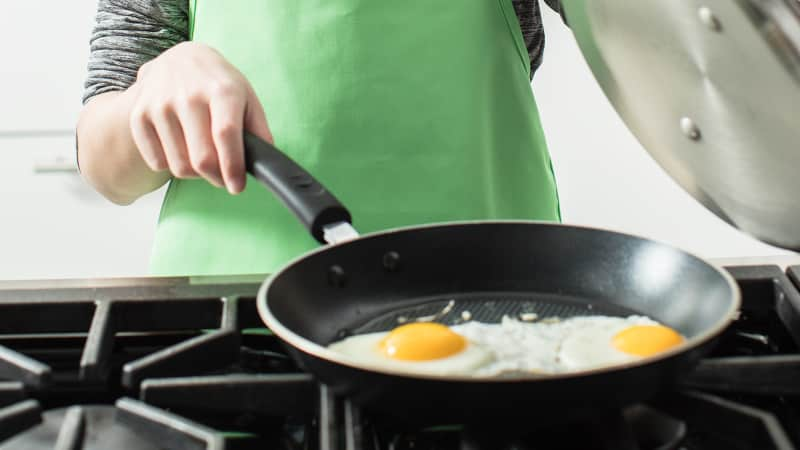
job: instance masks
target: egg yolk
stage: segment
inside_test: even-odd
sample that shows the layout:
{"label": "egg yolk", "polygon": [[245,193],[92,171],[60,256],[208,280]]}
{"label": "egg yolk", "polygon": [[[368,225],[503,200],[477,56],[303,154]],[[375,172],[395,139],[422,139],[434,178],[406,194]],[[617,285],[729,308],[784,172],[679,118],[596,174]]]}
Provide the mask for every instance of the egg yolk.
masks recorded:
{"label": "egg yolk", "polygon": [[467,341],[461,336],[442,324],[422,322],[424,323],[413,323],[400,326],[391,331],[388,335],[379,342],[379,349],[385,355],[394,359],[416,361],[439,359],[459,353],[466,347]]}
{"label": "egg yolk", "polygon": [[682,343],[684,338],[674,330],[665,326],[659,325],[636,325],[625,329],[618,333],[613,337],[612,345],[617,349],[626,353],[644,357],[653,355],[667,350]]}

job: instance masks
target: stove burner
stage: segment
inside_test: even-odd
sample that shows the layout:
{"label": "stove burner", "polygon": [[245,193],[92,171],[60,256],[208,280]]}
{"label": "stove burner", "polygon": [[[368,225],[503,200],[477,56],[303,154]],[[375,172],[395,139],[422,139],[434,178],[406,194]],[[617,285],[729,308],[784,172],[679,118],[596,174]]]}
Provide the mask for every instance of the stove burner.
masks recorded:
{"label": "stove burner", "polygon": [[[161,450],[165,448],[184,449],[192,448],[213,450],[224,449],[224,441],[212,430],[130,400],[121,400],[117,407],[94,405],[77,406],[46,411],[41,417],[41,423],[1,443],[0,450],[46,450],[54,449],[63,450],[103,450],[114,449],[137,450]],[[168,429],[171,433],[163,433]]]}

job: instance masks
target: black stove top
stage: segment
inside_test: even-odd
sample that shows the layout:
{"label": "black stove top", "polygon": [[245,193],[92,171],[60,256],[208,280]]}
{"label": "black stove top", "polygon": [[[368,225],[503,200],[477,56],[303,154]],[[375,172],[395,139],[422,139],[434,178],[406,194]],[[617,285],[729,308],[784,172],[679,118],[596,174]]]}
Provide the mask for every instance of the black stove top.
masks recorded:
{"label": "black stove top", "polygon": [[509,412],[522,419],[506,425],[435,423],[413,425],[371,413],[333,394],[292,363],[277,338],[262,328],[255,309],[256,279],[240,281],[222,280],[154,279],[100,283],[64,282],[38,288],[30,283],[0,286],[0,450],[79,449],[180,450],[188,449],[431,450],[669,449],[800,449],[800,292],[800,266],[783,272],[776,266],[730,267],[743,293],[743,306],[739,318],[725,333],[715,351],[673,391],[665,392],[648,402],[619,410],[599,410],[590,421],[545,426],[524,421],[524,415],[537,407],[534,403]]}

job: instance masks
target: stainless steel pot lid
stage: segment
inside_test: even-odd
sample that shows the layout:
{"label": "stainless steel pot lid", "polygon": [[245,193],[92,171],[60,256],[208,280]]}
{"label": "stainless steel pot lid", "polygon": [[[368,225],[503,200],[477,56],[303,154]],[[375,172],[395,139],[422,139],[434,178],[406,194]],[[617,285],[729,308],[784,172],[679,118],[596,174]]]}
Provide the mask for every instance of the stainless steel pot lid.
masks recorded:
{"label": "stainless steel pot lid", "polygon": [[732,225],[768,243],[800,251],[800,2],[796,0],[563,0],[565,16],[593,73],[621,117],[647,150],[678,183],[709,209]]}

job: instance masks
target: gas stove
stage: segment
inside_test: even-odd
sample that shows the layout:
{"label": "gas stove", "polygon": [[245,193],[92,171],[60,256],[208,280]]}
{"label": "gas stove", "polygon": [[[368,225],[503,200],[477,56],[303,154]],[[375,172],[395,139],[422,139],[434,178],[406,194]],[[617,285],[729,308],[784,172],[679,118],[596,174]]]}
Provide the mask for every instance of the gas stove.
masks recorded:
{"label": "gas stove", "polygon": [[675,388],[647,402],[619,410],[598,410],[590,421],[545,425],[524,422],[525,413],[538,405],[519,405],[509,398],[509,413],[523,420],[485,424],[465,424],[442,421],[423,424],[375,415],[336,395],[295,366],[276,337],[263,328],[256,312],[255,296],[261,277],[155,278],[0,283],[0,450],[78,449],[175,450],[199,449],[428,450],[649,449],[800,449],[800,275],[800,267],[738,266],[728,268],[743,292],[743,306],[738,320],[725,332],[714,352]]}

